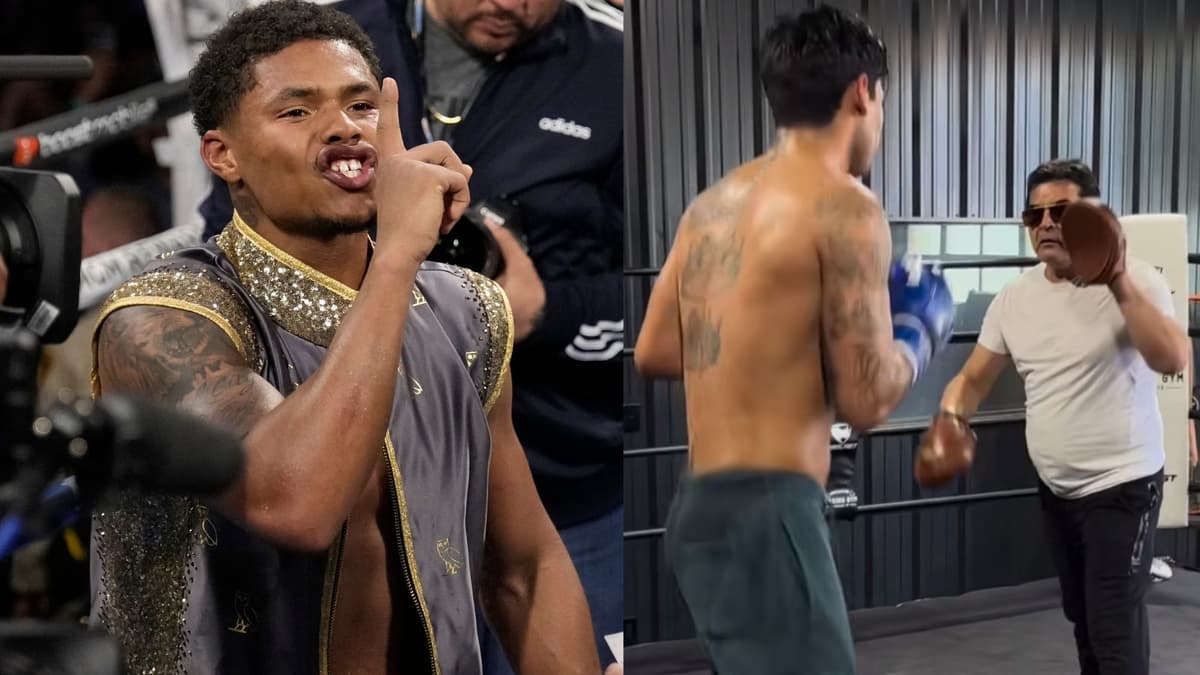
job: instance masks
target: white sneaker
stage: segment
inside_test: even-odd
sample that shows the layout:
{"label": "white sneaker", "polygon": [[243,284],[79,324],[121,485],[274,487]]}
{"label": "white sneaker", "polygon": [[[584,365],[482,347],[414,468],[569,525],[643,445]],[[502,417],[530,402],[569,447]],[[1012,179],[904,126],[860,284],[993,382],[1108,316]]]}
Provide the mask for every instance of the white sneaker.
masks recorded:
{"label": "white sneaker", "polygon": [[1172,568],[1163,557],[1157,557],[1153,559],[1150,570],[1151,579],[1155,582],[1164,581],[1172,578],[1173,574]]}

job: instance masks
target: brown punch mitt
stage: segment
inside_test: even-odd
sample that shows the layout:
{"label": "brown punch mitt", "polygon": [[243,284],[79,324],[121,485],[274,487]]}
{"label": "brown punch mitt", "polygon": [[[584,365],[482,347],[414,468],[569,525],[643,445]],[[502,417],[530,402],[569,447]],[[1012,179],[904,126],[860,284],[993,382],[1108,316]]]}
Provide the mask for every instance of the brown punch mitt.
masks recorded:
{"label": "brown punch mitt", "polygon": [[930,427],[922,437],[914,462],[914,476],[920,485],[927,487],[937,487],[947,484],[958,475],[965,472],[972,464],[977,442],[976,436],[965,419],[954,413],[942,411],[932,419]]}
{"label": "brown punch mitt", "polygon": [[1102,202],[1095,198],[1086,198],[1073,203],[1064,210],[1060,224],[1064,246],[1070,257],[1074,283],[1080,286],[1109,284],[1125,269],[1125,240],[1120,222],[1114,213]]}

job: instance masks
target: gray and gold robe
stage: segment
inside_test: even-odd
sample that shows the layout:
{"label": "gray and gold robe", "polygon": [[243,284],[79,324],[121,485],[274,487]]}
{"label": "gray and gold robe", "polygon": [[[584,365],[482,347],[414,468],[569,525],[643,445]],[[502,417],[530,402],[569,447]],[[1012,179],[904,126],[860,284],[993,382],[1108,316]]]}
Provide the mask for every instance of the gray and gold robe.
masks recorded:
{"label": "gray and gold robe", "polygon": [[[426,262],[418,273],[411,298],[389,429],[379,448],[387,463],[394,534],[386,532],[402,563],[408,602],[396,609],[396,624],[412,627],[412,638],[403,640],[407,674],[474,675],[481,673],[475,605],[484,537],[490,443],[487,413],[500,394],[512,347],[512,317],[503,291],[492,281],[461,268]],[[345,529],[326,555],[281,550],[193,499],[128,491],[98,511],[93,523],[92,622],[110,630],[123,645],[129,673],[252,673],[256,675],[325,673],[339,585],[354,582],[339,576]],[[356,292],[281,251],[252,230],[236,215],[228,227],[210,242],[168,254],[116,290],[105,303],[97,327],[116,309],[134,305],[168,306],[201,315],[221,328],[256,371],[286,396],[315,372]],[[103,383],[94,378],[95,392],[102,396]]]}

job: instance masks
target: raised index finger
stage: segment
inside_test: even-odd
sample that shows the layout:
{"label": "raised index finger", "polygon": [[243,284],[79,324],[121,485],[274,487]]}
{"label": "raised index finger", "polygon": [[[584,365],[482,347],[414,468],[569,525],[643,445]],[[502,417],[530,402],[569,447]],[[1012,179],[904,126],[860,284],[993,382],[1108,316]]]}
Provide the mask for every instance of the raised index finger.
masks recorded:
{"label": "raised index finger", "polygon": [[403,153],[406,149],[400,128],[398,108],[398,87],[394,78],[384,77],[381,92],[381,99],[378,118],[376,142],[379,153],[385,155]]}

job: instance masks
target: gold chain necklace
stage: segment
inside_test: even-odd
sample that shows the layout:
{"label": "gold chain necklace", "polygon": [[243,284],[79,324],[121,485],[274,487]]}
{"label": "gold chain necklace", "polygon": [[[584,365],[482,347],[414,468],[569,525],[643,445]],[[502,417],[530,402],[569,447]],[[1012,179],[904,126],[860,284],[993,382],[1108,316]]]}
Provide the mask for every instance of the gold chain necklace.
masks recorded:
{"label": "gold chain necklace", "polygon": [[432,116],[439,122],[444,125],[451,126],[456,125],[462,122],[464,118],[463,115],[448,116],[438,111],[431,105],[427,105],[427,109]]}

